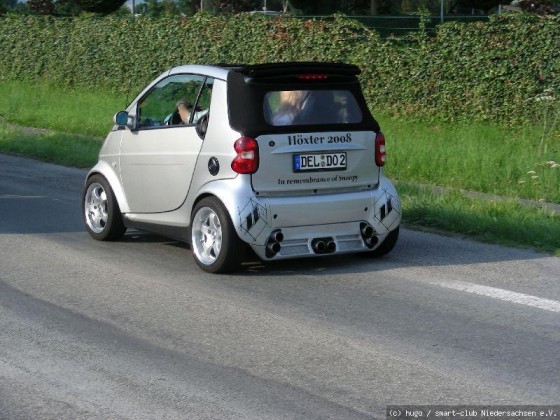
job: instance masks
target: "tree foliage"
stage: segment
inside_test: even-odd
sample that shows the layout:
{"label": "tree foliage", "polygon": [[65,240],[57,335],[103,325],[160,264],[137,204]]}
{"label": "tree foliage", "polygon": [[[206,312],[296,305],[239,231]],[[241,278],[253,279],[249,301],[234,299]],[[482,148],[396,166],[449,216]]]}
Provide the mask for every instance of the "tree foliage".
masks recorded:
{"label": "tree foliage", "polygon": [[520,0],[519,3],[520,7],[525,11],[539,14],[543,15],[548,14],[553,14],[553,4],[551,0]]}
{"label": "tree foliage", "polygon": [[232,13],[236,13],[247,12],[257,10],[261,10],[263,4],[262,0],[221,0],[223,1],[218,1],[217,6],[220,11],[225,12]]}
{"label": "tree foliage", "polygon": [[502,0],[458,0],[456,5],[464,7],[482,10],[484,13],[488,13],[492,9],[505,2]]}
{"label": "tree foliage", "polygon": [[24,14],[31,14],[48,15],[68,17],[69,16],[76,16],[84,12],[105,15],[121,10],[127,0],[29,0],[26,2],[18,2],[18,0],[2,0],[1,8],[3,4],[6,11]]}
{"label": "tree foliage", "polygon": [[398,11],[397,2],[386,0],[324,0],[320,1],[298,0],[290,0],[290,5],[294,8],[299,10],[305,15],[321,15],[337,13],[344,13],[350,15],[385,14],[394,13]]}
{"label": "tree foliage", "polygon": [[27,4],[29,8],[33,13],[41,15],[52,15],[55,10],[55,6],[52,0],[28,0]]}
{"label": "tree foliage", "polygon": [[97,13],[103,15],[107,15],[111,13],[115,12],[121,8],[126,1],[127,0],[75,0],[76,3],[83,11],[91,13]]}
{"label": "tree foliage", "polygon": [[[267,10],[287,12],[297,15],[328,15],[339,13],[350,15],[409,15],[424,10],[439,16],[442,0],[299,0],[143,0],[136,0],[136,12],[152,17],[170,16],[175,15],[191,16],[202,9],[213,14],[226,13],[240,13],[254,11],[262,11],[266,2]],[[102,14],[106,14],[123,9],[124,0],[29,0],[28,4],[15,0],[3,0],[4,9],[0,3],[0,10],[14,12],[26,10],[35,14],[53,14],[59,16],[75,16],[85,11]],[[500,4],[508,4],[509,0],[443,0],[444,14],[462,14],[475,9],[487,14]],[[540,14],[551,13],[554,6],[560,6],[560,0],[517,0],[523,10]]]}

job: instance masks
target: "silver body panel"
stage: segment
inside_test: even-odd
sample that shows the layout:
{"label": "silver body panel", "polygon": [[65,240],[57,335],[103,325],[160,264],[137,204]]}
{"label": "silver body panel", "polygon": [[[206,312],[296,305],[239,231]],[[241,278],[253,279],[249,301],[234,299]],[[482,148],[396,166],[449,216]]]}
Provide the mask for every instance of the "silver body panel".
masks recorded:
{"label": "silver body panel", "polygon": [[146,130],[133,132],[127,129],[123,134],[121,143],[120,164],[120,170],[121,180],[131,212],[136,213],[155,213],[171,211],[180,207],[184,202],[188,192],[194,167],[203,141],[196,134],[194,127],[172,127],[164,130]]}

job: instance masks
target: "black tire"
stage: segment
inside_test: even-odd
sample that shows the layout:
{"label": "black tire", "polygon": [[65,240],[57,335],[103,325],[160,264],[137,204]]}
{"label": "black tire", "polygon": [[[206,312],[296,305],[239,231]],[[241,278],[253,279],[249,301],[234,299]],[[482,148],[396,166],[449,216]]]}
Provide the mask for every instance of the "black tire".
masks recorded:
{"label": "black tire", "polygon": [[122,237],[126,230],[118,203],[108,182],[103,176],[96,174],[87,179],[83,192],[82,199],[82,218],[87,231],[94,239],[102,241],[115,241]]}
{"label": "black tire", "polygon": [[207,197],[198,202],[193,210],[191,220],[191,247],[194,259],[198,266],[203,270],[210,273],[225,273],[232,272],[238,269],[243,261],[246,251],[246,244],[239,238],[227,211],[221,202],[216,197]]}
{"label": "black tire", "polygon": [[375,258],[377,257],[381,257],[387,254],[392,251],[396,244],[398,240],[399,234],[399,226],[395,230],[391,231],[385,239],[378,248],[368,254]]}

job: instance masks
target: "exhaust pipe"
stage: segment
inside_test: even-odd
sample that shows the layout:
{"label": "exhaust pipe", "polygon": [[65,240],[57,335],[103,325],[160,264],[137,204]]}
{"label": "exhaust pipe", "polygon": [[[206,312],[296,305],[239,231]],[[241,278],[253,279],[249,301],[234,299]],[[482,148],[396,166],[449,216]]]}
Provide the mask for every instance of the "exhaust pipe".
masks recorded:
{"label": "exhaust pipe", "polygon": [[272,254],[272,256],[276,254],[281,251],[281,247],[280,243],[276,242],[269,242],[266,247],[267,251],[267,254]]}
{"label": "exhaust pipe", "polygon": [[363,223],[360,223],[360,231],[362,238],[364,242],[368,248],[372,248],[378,243],[378,239],[375,235],[375,231],[372,226],[365,222],[361,222]]}
{"label": "exhaust pipe", "polygon": [[374,231],[372,227],[370,225],[364,224],[363,225],[361,229],[361,233],[364,238],[370,238],[374,235]]}
{"label": "exhaust pipe", "polygon": [[273,258],[276,254],[280,252],[281,248],[281,242],[283,241],[284,237],[283,233],[279,230],[276,230],[271,233],[267,242],[266,247],[265,255],[269,258]]}
{"label": "exhaust pipe", "polygon": [[372,236],[372,237],[367,239],[364,241],[369,248],[373,248],[378,242],[378,238],[376,236]]}
{"label": "exhaust pipe", "polygon": [[326,245],[324,241],[320,240],[319,240],[315,242],[314,243],[312,246],[315,253],[320,254],[324,253],[326,249]]}
{"label": "exhaust pipe", "polygon": [[324,238],[316,238],[312,240],[311,246],[314,253],[319,254],[332,253],[336,251],[336,244],[331,236]]}
{"label": "exhaust pipe", "polygon": [[279,230],[278,230],[271,233],[270,239],[276,242],[282,242],[284,238],[284,237],[283,233]]}

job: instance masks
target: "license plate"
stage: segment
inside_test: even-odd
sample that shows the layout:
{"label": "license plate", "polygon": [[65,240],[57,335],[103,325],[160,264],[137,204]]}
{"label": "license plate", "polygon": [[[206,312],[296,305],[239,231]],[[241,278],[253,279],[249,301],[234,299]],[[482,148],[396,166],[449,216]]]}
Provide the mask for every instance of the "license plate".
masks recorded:
{"label": "license plate", "polygon": [[347,158],[346,153],[339,153],[304,154],[297,154],[293,155],[293,170],[296,172],[315,171],[336,170],[346,169],[347,163]]}

